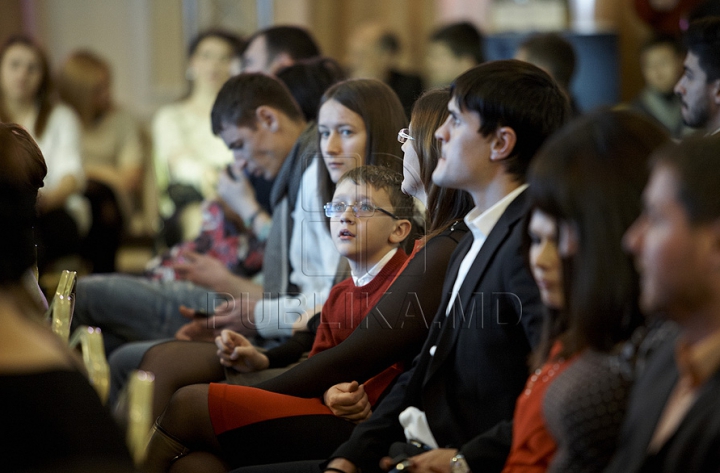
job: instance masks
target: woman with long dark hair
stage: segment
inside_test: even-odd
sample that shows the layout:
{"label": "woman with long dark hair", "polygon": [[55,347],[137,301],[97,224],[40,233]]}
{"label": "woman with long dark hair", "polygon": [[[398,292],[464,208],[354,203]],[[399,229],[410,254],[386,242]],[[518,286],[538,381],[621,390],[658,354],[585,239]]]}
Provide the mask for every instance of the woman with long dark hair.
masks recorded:
{"label": "woman with long dark hair", "polygon": [[537,242],[539,230],[531,224],[542,218],[555,226],[555,242],[562,261],[562,284],[540,271],[534,271],[542,296],[554,292],[555,308],[550,303],[543,338],[533,361],[533,373],[518,401],[513,422],[513,446],[505,468],[505,473],[531,469],[556,471],[602,471],[613,452],[633,375],[632,361],[624,358],[623,344],[643,322],[638,306],[638,276],[631,258],[622,248],[622,236],[641,211],[641,195],[648,177],[648,159],[653,150],[668,140],[667,134],[660,126],[637,114],[625,111],[600,111],[573,122],[550,139],[538,153],[529,171],[530,196],[535,207],[530,227],[531,249]]}

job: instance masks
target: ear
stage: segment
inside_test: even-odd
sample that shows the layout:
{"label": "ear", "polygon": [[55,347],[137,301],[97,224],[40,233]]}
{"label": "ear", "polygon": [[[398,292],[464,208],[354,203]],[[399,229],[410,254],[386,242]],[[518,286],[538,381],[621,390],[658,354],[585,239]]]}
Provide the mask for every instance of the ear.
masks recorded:
{"label": "ear", "polygon": [[410,221],[406,219],[400,219],[395,222],[395,227],[389,237],[389,242],[394,245],[397,245],[407,238],[410,233],[412,229],[412,225]]}
{"label": "ear", "polygon": [[491,145],[491,155],[490,157],[491,161],[501,161],[509,157],[513,152],[517,139],[515,131],[509,127],[499,127],[494,133]]}
{"label": "ear", "polygon": [[260,127],[270,131],[274,133],[278,131],[280,125],[279,118],[279,112],[275,109],[266,105],[262,105],[257,108],[255,113],[257,122]]}

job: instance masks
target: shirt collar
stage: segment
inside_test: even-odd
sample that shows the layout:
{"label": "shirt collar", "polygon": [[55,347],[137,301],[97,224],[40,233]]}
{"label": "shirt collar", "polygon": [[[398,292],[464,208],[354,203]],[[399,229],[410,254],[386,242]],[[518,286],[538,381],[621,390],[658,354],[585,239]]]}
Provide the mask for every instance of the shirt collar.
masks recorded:
{"label": "shirt collar", "polygon": [[681,377],[688,377],[692,385],[696,387],[702,384],[710,378],[720,367],[720,329],[703,340],[695,344],[691,344],[685,339],[681,338],[678,342],[676,348],[676,360]]}
{"label": "shirt collar", "polygon": [[374,278],[383,268],[397,252],[397,247],[391,250],[366,273],[362,276],[358,277],[354,274],[352,274],[353,281],[356,287],[361,287],[366,285],[370,283]]}
{"label": "shirt collar", "polygon": [[480,211],[477,207],[473,208],[464,218],[465,222],[472,233],[475,240],[480,239],[486,239],[489,234],[495,225],[512,201],[529,186],[526,184],[522,184],[493,205],[484,211]]}

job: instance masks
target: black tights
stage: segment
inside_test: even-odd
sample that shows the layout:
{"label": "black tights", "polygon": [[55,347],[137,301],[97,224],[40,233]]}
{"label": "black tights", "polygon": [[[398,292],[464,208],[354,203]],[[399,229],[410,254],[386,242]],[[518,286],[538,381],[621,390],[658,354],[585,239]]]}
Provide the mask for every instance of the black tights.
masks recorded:
{"label": "black tights", "polygon": [[140,369],[154,373],[155,379],[153,405],[153,418],[157,419],[164,410],[174,393],[183,387],[195,384],[225,381],[225,375],[224,368],[220,364],[216,353],[217,349],[214,343],[206,342],[171,341],[156,345],[149,349],[143,358]]}

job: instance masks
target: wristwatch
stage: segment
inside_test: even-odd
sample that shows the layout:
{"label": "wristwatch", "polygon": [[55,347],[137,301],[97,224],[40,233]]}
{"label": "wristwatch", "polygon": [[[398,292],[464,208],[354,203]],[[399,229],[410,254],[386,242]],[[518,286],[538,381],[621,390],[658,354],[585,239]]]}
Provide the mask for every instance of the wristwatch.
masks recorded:
{"label": "wristwatch", "polygon": [[465,459],[464,455],[458,452],[451,460],[451,473],[472,473]]}

